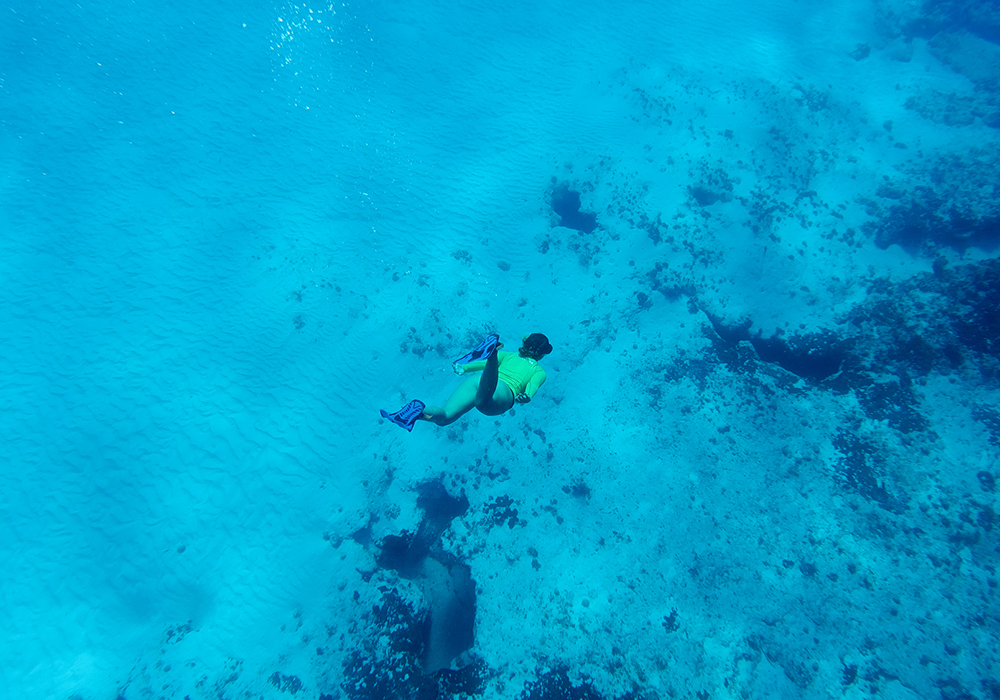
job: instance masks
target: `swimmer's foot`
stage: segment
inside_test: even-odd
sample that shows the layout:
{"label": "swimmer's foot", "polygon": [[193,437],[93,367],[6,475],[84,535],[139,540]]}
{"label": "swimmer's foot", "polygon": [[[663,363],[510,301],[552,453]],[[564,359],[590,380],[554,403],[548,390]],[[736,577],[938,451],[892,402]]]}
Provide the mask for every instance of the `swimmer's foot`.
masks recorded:
{"label": "swimmer's foot", "polygon": [[499,343],[499,336],[496,334],[490,334],[473,350],[469,353],[455,361],[453,364],[465,364],[488,358],[494,354],[498,349]]}
{"label": "swimmer's foot", "polygon": [[414,423],[419,419],[426,419],[424,412],[425,406],[424,402],[417,400],[413,400],[402,408],[391,414],[383,409],[379,411],[383,417],[388,419],[395,424],[405,429],[409,432],[412,431]]}

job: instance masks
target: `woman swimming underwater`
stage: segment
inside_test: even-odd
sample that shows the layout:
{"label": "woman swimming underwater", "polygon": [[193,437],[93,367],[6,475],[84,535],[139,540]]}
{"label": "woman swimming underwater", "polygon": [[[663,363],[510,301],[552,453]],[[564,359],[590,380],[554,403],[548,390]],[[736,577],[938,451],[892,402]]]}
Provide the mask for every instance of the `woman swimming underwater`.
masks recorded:
{"label": "woman swimming underwater", "polygon": [[461,374],[481,371],[482,375],[467,377],[452,394],[442,407],[428,406],[422,401],[414,400],[395,413],[380,410],[382,416],[410,432],[417,420],[429,421],[441,426],[449,425],[473,408],[488,416],[500,415],[510,409],[515,402],[526,403],[532,399],[546,378],[546,374],[537,362],[553,350],[546,336],[538,332],[524,337],[522,345],[517,353],[501,352],[502,345],[498,335],[491,334],[472,351],[453,363],[454,372]]}

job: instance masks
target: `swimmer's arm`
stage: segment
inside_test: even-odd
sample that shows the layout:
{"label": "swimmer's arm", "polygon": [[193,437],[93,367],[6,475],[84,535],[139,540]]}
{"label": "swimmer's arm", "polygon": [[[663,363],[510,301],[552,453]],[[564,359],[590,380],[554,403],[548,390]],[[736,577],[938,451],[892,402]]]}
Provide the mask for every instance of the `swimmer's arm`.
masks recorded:
{"label": "swimmer's arm", "polygon": [[455,373],[460,375],[465,373],[482,371],[486,365],[486,360],[481,360],[462,364],[453,364],[453,369]]}
{"label": "swimmer's arm", "polygon": [[[460,375],[465,373],[481,371],[485,368],[487,361],[485,360],[480,360],[461,365],[457,364],[452,365],[455,373]],[[511,354],[505,351],[498,351],[498,361],[502,363],[505,357]]]}
{"label": "swimmer's arm", "polygon": [[520,403],[528,403],[534,396],[546,379],[545,371],[539,368],[533,374],[524,391],[515,398]]}

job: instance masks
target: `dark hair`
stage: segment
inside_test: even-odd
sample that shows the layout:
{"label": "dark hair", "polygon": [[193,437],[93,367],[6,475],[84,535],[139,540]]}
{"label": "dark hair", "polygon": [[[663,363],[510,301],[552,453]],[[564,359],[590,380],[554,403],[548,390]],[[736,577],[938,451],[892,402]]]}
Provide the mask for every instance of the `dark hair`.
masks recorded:
{"label": "dark hair", "polygon": [[525,357],[530,357],[537,360],[552,352],[553,348],[548,339],[544,334],[538,333],[533,333],[525,338],[519,352],[520,356]]}

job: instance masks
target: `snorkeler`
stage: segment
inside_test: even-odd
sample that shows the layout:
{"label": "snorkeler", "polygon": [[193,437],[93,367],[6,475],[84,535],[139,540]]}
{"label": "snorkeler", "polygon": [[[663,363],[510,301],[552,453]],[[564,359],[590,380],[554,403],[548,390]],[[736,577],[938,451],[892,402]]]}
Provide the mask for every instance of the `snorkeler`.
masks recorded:
{"label": "snorkeler", "polygon": [[502,345],[498,335],[491,334],[472,351],[453,363],[453,369],[458,374],[482,371],[481,375],[466,378],[452,394],[443,407],[429,406],[415,399],[393,414],[381,409],[381,415],[410,432],[417,420],[429,421],[441,426],[449,425],[473,408],[488,416],[500,415],[510,409],[515,402],[528,404],[547,377],[537,362],[553,350],[545,334],[534,333],[524,337],[522,345],[517,353],[501,352]]}

